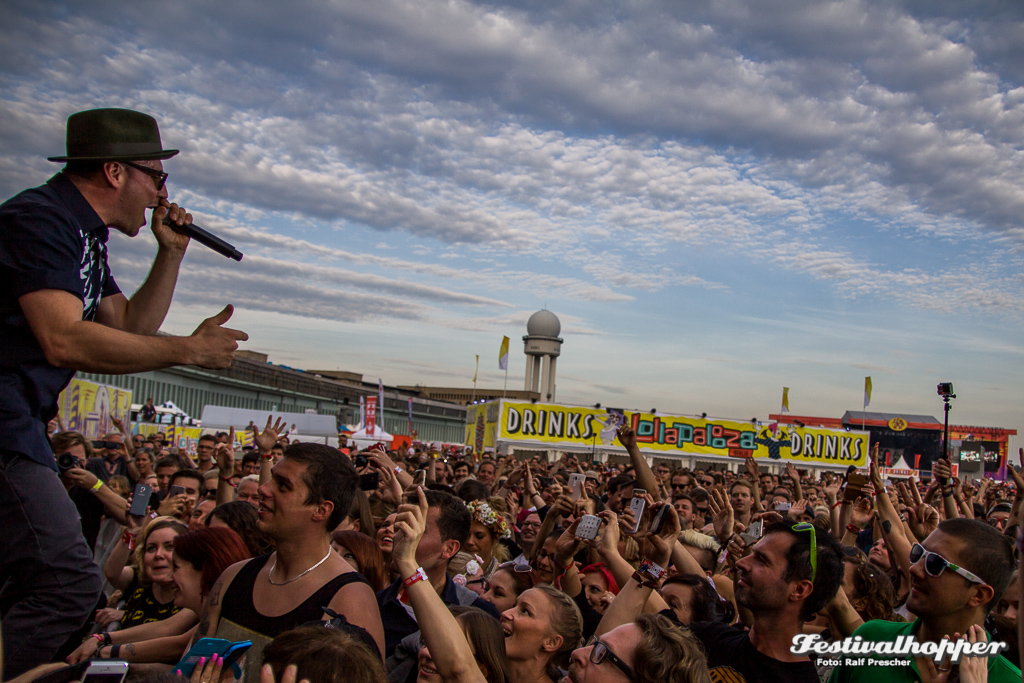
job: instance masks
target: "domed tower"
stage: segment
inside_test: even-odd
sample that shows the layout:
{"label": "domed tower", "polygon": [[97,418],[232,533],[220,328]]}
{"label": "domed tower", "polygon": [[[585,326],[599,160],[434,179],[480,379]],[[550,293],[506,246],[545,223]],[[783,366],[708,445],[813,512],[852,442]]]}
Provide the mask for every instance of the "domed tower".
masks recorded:
{"label": "domed tower", "polygon": [[555,402],[555,384],[556,362],[563,340],[558,336],[560,332],[560,322],[557,316],[548,310],[540,310],[532,315],[527,324],[527,335],[523,337],[525,353],[527,357],[524,389],[528,391],[539,392],[542,401]]}

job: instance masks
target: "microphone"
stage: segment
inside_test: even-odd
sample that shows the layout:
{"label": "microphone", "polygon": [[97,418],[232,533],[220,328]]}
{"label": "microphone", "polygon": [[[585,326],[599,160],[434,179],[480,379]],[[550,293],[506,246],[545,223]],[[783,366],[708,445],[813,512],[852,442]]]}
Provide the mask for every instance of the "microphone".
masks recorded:
{"label": "microphone", "polygon": [[178,225],[165,216],[163,223],[179,234],[185,234],[194,240],[224,256],[238,261],[242,260],[243,254],[232,245],[220,238],[193,223],[185,225]]}

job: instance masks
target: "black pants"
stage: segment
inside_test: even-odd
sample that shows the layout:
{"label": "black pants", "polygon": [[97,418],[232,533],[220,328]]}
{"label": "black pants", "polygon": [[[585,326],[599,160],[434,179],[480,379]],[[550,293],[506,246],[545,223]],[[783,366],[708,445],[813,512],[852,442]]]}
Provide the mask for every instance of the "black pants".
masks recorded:
{"label": "black pants", "polygon": [[95,609],[102,589],[101,575],[82,532],[77,510],[69,497],[56,472],[18,453],[0,450],[0,571],[4,668],[3,679],[10,679],[38,665],[50,662],[69,636],[80,629]]}

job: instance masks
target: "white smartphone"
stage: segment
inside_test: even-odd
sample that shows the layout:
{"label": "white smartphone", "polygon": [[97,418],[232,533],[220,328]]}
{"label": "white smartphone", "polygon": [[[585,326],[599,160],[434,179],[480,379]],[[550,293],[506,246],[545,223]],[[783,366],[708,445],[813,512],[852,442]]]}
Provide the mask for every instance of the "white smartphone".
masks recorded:
{"label": "white smartphone", "polygon": [[582,495],[585,478],[585,474],[575,473],[570,473],[568,481],[571,491],[571,499],[575,501],[579,499]]}
{"label": "white smartphone", "polygon": [[82,683],[122,683],[128,672],[128,662],[124,661],[110,660],[93,660],[90,663],[82,679]]}
{"label": "white smartphone", "polygon": [[763,520],[759,520],[752,523],[745,532],[740,534],[741,540],[742,538],[747,545],[751,545],[757,542],[763,535]]}
{"label": "white smartphone", "polygon": [[599,517],[592,515],[582,515],[574,535],[578,538],[585,540],[592,540],[596,539],[598,531],[600,527],[601,521]]}
{"label": "white smartphone", "polygon": [[642,522],[642,519],[646,504],[646,499],[639,497],[633,497],[630,501],[630,509],[634,512],[635,521],[630,533],[637,533]]}

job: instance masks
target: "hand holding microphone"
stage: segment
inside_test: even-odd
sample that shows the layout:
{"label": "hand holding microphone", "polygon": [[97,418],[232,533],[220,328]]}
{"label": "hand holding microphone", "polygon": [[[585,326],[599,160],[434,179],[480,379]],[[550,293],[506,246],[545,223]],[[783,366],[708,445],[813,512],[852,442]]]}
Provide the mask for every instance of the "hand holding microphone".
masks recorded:
{"label": "hand holding microphone", "polygon": [[220,238],[193,223],[180,225],[173,222],[167,215],[162,222],[176,232],[187,235],[192,239],[217,252],[229,258],[239,261],[243,259],[243,254],[232,245]]}
{"label": "hand holding microphone", "polygon": [[[179,234],[187,235],[191,239],[227,257],[238,261],[242,260],[243,254],[232,245],[206,230],[192,223],[179,224],[172,220],[169,212],[163,217],[163,224]],[[168,205],[168,208],[179,208],[174,205]]]}

